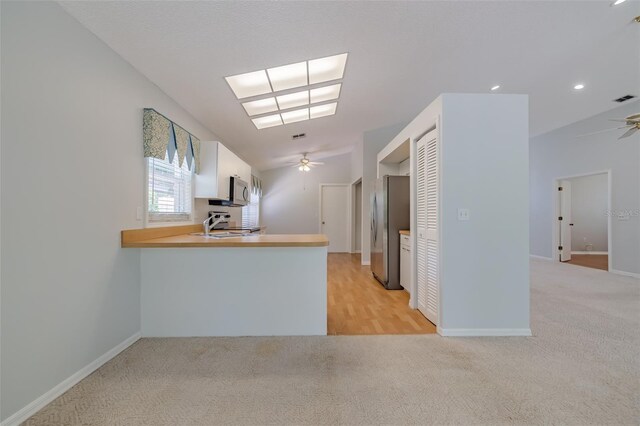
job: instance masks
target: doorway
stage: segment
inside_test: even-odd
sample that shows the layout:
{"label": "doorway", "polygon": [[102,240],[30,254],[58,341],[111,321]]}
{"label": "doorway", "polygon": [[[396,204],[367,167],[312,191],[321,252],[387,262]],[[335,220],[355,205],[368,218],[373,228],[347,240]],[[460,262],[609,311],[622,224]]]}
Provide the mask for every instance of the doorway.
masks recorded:
{"label": "doorway", "polygon": [[350,197],[350,184],[320,184],[320,232],[328,237],[329,241],[328,253],[346,253],[350,252]]}
{"label": "doorway", "polygon": [[553,247],[554,259],[561,262],[598,269],[609,270],[612,263],[611,236],[611,178],[610,171],[603,171],[593,173],[564,177],[555,180],[556,206],[554,218]]}

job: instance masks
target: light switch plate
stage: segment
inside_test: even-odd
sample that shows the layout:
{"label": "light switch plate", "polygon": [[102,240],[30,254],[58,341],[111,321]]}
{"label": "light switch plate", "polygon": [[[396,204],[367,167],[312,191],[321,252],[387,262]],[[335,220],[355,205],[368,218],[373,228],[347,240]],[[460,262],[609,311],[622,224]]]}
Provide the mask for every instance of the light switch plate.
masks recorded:
{"label": "light switch plate", "polygon": [[461,221],[469,221],[470,219],[470,213],[469,209],[464,208],[460,208],[457,210],[458,220]]}
{"label": "light switch plate", "polygon": [[136,220],[141,221],[143,218],[143,214],[142,207],[137,207],[136,212]]}

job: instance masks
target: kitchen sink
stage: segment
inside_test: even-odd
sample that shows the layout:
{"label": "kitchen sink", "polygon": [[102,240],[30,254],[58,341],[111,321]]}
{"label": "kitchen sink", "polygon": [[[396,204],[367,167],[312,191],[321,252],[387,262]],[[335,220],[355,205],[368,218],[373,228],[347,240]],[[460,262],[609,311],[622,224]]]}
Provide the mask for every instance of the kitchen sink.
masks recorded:
{"label": "kitchen sink", "polygon": [[230,232],[216,233],[212,233],[207,235],[201,232],[202,233],[192,233],[191,235],[204,237],[209,238],[226,238],[239,237],[251,235],[251,233],[249,232]]}

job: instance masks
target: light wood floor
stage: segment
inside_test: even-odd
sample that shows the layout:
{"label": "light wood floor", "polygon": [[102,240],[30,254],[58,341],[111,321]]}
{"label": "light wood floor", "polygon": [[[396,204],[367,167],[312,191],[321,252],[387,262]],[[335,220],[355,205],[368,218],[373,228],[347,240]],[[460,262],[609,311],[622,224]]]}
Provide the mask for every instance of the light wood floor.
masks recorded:
{"label": "light wood floor", "polygon": [[409,294],[403,290],[387,290],[374,279],[369,266],[361,266],[360,261],[360,254],[330,253],[328,257],[328,317],[327,322],[329,335],[360,335],[383,334],[427,334],[436,332],[435,326],[430,322],[418,311],[408,308]]}
{"label": "light wood floor", "polygon": [[608,270],[608,255],[581,255],[571,254],[572,259],[566,263],[603,270]]}

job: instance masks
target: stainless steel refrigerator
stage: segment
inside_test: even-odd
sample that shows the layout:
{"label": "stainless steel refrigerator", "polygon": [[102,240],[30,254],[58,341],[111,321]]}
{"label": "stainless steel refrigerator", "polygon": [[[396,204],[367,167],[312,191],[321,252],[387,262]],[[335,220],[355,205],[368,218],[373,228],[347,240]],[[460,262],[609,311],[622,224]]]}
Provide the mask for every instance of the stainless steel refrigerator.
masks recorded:
{"label": "stainless steel refrigerator", "polygon": [[385,176],[377,179],[374,191],[371,197],[371,267],[374,277],[388,289],[401,289],[399,276],[400,264],[400,240],[399,231],[410,227],[410,178],[406,176]]}

